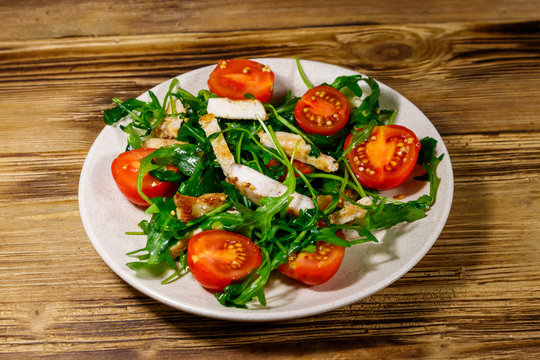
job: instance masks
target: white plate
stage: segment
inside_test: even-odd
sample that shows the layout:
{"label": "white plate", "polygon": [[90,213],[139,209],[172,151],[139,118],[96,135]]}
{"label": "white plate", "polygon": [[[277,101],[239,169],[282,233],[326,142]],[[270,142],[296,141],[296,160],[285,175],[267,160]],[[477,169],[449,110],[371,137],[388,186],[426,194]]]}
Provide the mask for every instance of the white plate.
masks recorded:
{"label": "white plate", "polygon": [[[278,274],[272,276],[266,288],[267,304],[265,308],[256,305],[248,309],[227,308],[219,304],[213,295],[201,287],[190,274],[168,285],[160,285],[164,276],[138,273],[128,268],[125,263],[135,260],[125,254],[130,251],[144,247],[146,237],[125,235],[125,231],[138,231],[137,223],[146,216],[143,211],[131,204],[117,189],[110,172],[110,165],[114,158],[126,148],[126,135],[118,128],[107,126],[99,135],[90,150],[83,166],[79,187],[79,204],[82,221],[88,235],[97,252],[115,273],[135,288],[158,301],[187,312],[213,318],[243,321],[271,321],[298,318],[326,312],[358,301],[388,286],[412,268],[429,250],[441,232],[449,214],[453,193],[453,175],[449,155],[439,134],[424,114],[405,97],[381,83],[381,108],[399,109],[395,123],[405,125],[414,131],[419,138],[430,136],[438,141],[437,152],[446,154],[438,169],[438,174],[442,179],[436,204],[429,212],[426,218],[411,224],[403,224],[377,236],[382,240],[378,243],[360,244],[347,249],[344,261],[338,273],[328,282],[322,285],[309,287],[301,285]],[[299,75],[293,59],[269,59],[255,59],[270,66],[275,74],[275,87],[274,98],[280,97],[290,88],[295,95],[300,96],[307,90]],[[336,66],[312,61],[302,61],[303,70],[313,84],[333,81],[337,76],[357,74],[356,72]],[[207,89],[206,82],[213,65],[178,76],[179,86],[195,94],[201,89]],[[405,189],[393,190],[390,195],[407,193],[412,200],[428,191],[428,183],[409,181]],[[155,87],[151,90],[162,100],[172,79]],[[147,99],[146,93],[139,98]]]}

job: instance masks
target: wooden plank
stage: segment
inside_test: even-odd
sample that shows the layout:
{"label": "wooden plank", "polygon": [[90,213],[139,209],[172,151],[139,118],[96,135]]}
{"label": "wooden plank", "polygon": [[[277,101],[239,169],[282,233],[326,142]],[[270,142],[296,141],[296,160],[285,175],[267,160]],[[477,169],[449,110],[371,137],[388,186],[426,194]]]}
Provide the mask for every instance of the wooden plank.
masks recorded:
{"label": "wooden plank", "polygon": [[[0,43],[0,90],[4,96],[0,100],[0,111],[5,114],[0,152],[35,152],[42,144],[25,143],[25,149],[17,150],[18,139],[27,135],[27,123],[31,123],[36,133],[45,134],[51,150],[86,149],[102,126],[101,119],[103,110],[111,106],[111,97],[127,98],[136,96],[168,78],[201,66],[214,63],[221,57],[248,57],[254,55],[253,48],[264,39],[265,47],[257,49],[257,56],[289,57],[294,56],[333,63],[366,73],[388,84],[410,99],[425,112],[442,134],[497,132],[520,130],[539,131],[540,96],[538,43],[540,32],[526,33],[528,24],[518,23],[501,25],[451,24],[427,26],[360,26],[274,31],[222,33],[217,35],[208,33],[129,37],[85,38]],[[74,121],[81,127],[72,127]]]}
{"label": "wooden plank", "polygon": [[158,3],[147,0],[132,2],[109,2],[101,0],[88,0],[75,2],[68,0],[54,1],[26,1],[22,2],[4,1],[0,4],[0,15],[3,21],[0,27],[0,39],[7,40],[18,39],[56,38],[84,36],[160,34],[210,31],[265,30],[360,24],[432,23],[474,21],[480,18],[485,22],[510,21],[529,21],[538,19],[539,1],[509,0],[480,0],[475,2],[460,0],[449,2],[442,0],[425,1],[417,0],[406,1],[390,0],[383,2],[370,0],[354,4],[346,0],[327,1],[314,0],[307,3],[301,0],[252,1],[242,0],[226,0],[217,2],[206,0],[187,0],[181,1],[165,0]]}

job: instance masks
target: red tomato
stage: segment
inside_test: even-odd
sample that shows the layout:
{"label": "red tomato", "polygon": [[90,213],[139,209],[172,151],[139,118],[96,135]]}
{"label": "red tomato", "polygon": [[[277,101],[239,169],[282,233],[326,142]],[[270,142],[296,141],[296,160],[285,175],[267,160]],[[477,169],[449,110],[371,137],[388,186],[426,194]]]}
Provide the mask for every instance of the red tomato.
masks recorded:
{"label": "red tomato", "polygon": [[232,99],[245,99],[244,95],[249,93],[262,102],[268,102],[272,96],[274,83],[274,74],[267,65],[264,65],[254,61],[243,59],[237,59],[235,60],[220,60],[217,66],[210,75],[208,82],[209,90],[221,97],[226,97]]}
{"label": "red tomato", "polygon": [[[400,185],[409,177],[415,166],[418,156],[420,148],[420,143],[414,133],[409,129],[403,126],[398,125],[376,126],[371,135],[371,138],[355,147],[347,156],[352,169],[359,182],[364,186],[371,189],[384,190],[392,189]],[[352,133],[347,138],[344,145],[345,149],[350,144],[352,137]]]}
{"label": "red tomato", "polygon": [[[346,248],[328,243],[319,240],[316,244],[317,249],[315,253],[301,252],[290,256],[287,263],[281,265],[276,269],[281,273],[308,285],[318,285],[327,281],[335,275],[341,265]],[[337,235],[341,237],[343,235]]]}
{"label": "red tomato", "polygon": [[[140,148],[122,153],[112,162],[111,169],[113,177],[120,191],[133,203],[140,206],[148,206],[148,203],[137,193],[137,176],[140,166],[140,160],[157,149],[151,148]],[[162,182],[156,179],[149,174],[146,174],[143,179],[142,188],[143,193],[150,198],[161,196],[167,197],[173,195],[176,191],[179,185],[178,183],[166,182]]]}
{"label": "red tomato", "polygon": [[[312,172],[312,168],[304,163],[296,160],[293,160],[293,166],[300,171],[304,175],[313,173]],[[269,162],[268,161],[267,167],[272,170],[271,168],[276,166],[280,166],[282,164],[276,160],[276,159],[271,158]],[[280,181],[284,181],[288,172],[288,170],[286,170],[285,174],[279,178]],[[299,176],[295,171],[295,176],[297,177]]]}
{"label": "red tomato", "polygon": [[241,278],[249,274],[251,270],[260,265],[261,261],[261,255],[257,246],[247,237],[234,233],[223,230],[208,230],[200,233],[194,236],[189,240],[187,254],[187,259],[190,271],[199,283],[205,288],[219,291],[232,282]]}
{"label": "red tomato", "polygon": [[306,132],[311,134],[332,135],[344,127],[347,123],[350,113],[350,106],[346,97],[338,90],[330,86],[322,85],[308,90],[297,103],[294,112],[294,116],[299,126]]}

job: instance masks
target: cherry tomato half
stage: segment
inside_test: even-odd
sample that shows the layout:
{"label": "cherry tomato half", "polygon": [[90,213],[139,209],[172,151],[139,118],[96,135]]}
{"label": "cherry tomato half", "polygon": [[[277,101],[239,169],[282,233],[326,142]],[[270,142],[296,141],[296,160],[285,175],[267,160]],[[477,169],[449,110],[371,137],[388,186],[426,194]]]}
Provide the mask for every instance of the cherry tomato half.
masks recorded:
{"label": "cherry tomato half", "polygon": [[[400,185],[409,177],[415,166],[418,156],[420,148],[420,143],[414,133],[409,129],[403,126],[398,125],[376,126],[369,139],[355,147],[347,156],[352,169],[359,182],[365,187],[378,190],[385,190],[392,189]],[[352,134],[350,134],[345,141],[344,148],[347,148],[352,140]]]}
{"label": "cherry tomato half", "polygon": [[[113,177],[120,191],[133,203],[140,206],[148,206],[148,203],[138,194],[137,187],[137,176],[140,166],[140,160],[157,149],[151,148],[140,148],[122,153],[112,162],[111,169]],[[150,198],[161,196],[165,197],[172,196],[178,188],[179,184],[170,182],[162,182],[147,173],[143,178],[142,189],[143,193]]]}
{"label": "cherry tomato half", "polygon": [[189,240],[187,254],[187,259],[190,271],[199,283],[204,287],[211,290],[221,290],[232,282],[241,278],[249,274],[251,270],[260,265],[261,261],[261,255],[257,246],[247,237],[234,233],[223,230],[208,230],[197,234]]}
{"label": "cherry tomato half", "polygon": [[[303,174],[305,175],[313,173],[312,172],[312,168],[308,165],[302,162],[295,160],[293,160],[293,166],[297,169]],[[278,166],[282,167],[281,163],[276,160],[277,159],[272,158],[268,163],[266,166],[271,170],[273,169],[271,168]],[[287,168],[285,174],[279,177],[279,181],[284,181],[288,172]],[[299,176],[295,171],[295,176],[297,177]]]}
{"label": "cherry tomato half", "polygon": [[347,123],[350,113],[350,106],[346,97],[338,90],[330,86],[322,85],[308,90],[297,103],[294,110],[294,116],[299,126],[305,131],[310,134],[331,135],[343,128]]}
{"label": "cherry tomato half", "polygon": [[287,263],[281,265],[276,269],[282,274],[308,285],[318,285],[326,282],[332,278],[338,270],[342,262],[345,251],[344,247],[331,244],[319,240],[316,244],[317,250],[313,253],[305,252],[301,252],[290,256]]}
{"label": "cherry tomato half", "polygon": [[246,98],[243,96],[249,93],[262,102],[268,102],[272,96],[274,84],[274,74],[268,66],[251,60],[241,59],[234,59],[232,60],[220,60],[217,66],[210,75],[208,81],[209,90],[219,96],[237,100]]}

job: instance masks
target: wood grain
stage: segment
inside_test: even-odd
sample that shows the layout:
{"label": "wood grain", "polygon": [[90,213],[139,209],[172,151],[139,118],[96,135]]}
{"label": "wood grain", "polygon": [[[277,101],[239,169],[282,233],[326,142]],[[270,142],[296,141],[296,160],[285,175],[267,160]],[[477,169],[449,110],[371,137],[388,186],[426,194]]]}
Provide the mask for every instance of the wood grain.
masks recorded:
{"label": "wood grain", "polygon": [[[64,359],[182,358],[191,359],[363,359],[536,359],[540,357],[540,187],[540,21],[540,3],[533,1],[425,2],[382,2],[314,1],[307,9],[303,2],[191,1],[135,2],[65,1],[0,2],[0,115],[0,308],[0,359],[39,358]],[[117,277],[98,256],[86,236],[79,217],[77,201],[78,180],[84,158],[103,125],[102,111],[111,106],[111,97],[130,98],[175,75],[230,57],[297,57],[341,65],[375,77],[408,97],[433,121],[448,147],[455,175],[454,203],[446,227],[432,249],[411,271],[389,287],[361,301],[323,315],[284,322],[256,324],[211,320],[177,311],[146,297]]]}
{"label": "wood grain", "polygon": [[8,40],[41,39],[69,37],[94,37],[106,35],[130,35],[203,32],[210,31],[266,30],[366,24],[381,24],[459,22],[469,22],[479,20],[489,22],[538,20],[538,1],[511,0],[484,0],[474,1],[456,0],[450,4],[443,0],[434,0],[427,2],[420,0],[388,0],[383,4],[379,1],[368,0],[363,2],[314,0],[307,3],[301,0],[269,1],[225,0],[221,1],[203,0],[186,0],[182,1],[164,0],[157,2],[148,0],[113,2],[101,0],[86,0],[74,2],[69,0],[49,1],[26,1],[22,2],[2,0],[0,10],[0,15],[4,19],[1,25],[0,39]]}
{"label": "wood grain", "polygon": [[[128,98],[136,96],[168,78],[204,65],[215,63],[217,59],[227,57],[250,57],[256,47],[258,57],[294,57],[324,61],[328,53],[332,54],[333,63],[373,76],[399,91],[420,107],[442,133],[468,133],[472,131],[512,131],[517,127],[523,130],[536,131],[540,130],[540,103],[539,66],[540,22],[492,25],[456,24],[421,26],[359,26],[277,31],[243,32],[210,34],[206,33],[127,37],[104,37],[97,40],[84,38],[0,43],[0,90],[5,96],[0,99],[0,110],[12,113],[5,121],[11,122],[5,131],[8,141],[0,144],[0,151],[14,148],[12,142],[26,131],[25,124],[17,119],[33,117],[36,131],[56,130],[49,133],[65,139],[55,141],[50,145],[81,149],[87,146],[78,131],[75,135],[71,122],[90,122],[98,127],[103,109],[110,107],[112,97]],[[518,112],[507,111],[520,103]],[[532,27],[536,32],[527,33]]]}

